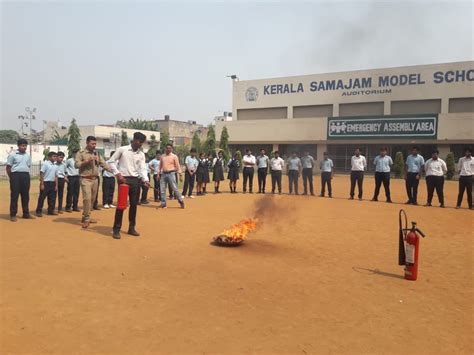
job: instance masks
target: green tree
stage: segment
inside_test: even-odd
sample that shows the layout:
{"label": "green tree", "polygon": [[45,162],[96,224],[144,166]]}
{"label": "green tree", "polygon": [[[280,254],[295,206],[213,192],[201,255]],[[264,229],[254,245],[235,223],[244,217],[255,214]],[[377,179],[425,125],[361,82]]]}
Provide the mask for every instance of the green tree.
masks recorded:
{"label": "green tree", "polygon": [[203,145],[203,151],[206,153],[210,152],[215,153],[216,145],[216,138],[214,126],[210,125],[209,126],[209,127],[206,139]]}
{"label": "green tree", "polygon": [[235,152],[238,162],[239,160],[239,168],[241,172],[243,170],[242,161],[242,154],[240,150],[238,150]]}
{"label": "green tree", "polygon": [[219,148],[222,150],[225,157],[226,161],[228,161],[230,157],[229,147],[228,146],[229,138],[229,134],[226,126],[224,126],[221,133],[220,138],[219,144]]}
{"label": "green tree", "polygon": [[80,148],[81,135],[79,127],[77,126],[75,118],[73,118],[70,125],[68,129],[67,136],[68,156],[70,157],[72,156],[72,152],[76,150],[80,150],[81,146]]}
{"label": "green tree", "polygon": [[68,133],[64,134],[65,135],[60,135],[58,131],[56,129],[51,140],[51,144],[58,145],[67,145],[68,143]]}
{"label": "green tree", "polygon": [[49,146],[47,149],[46,147],[43,151],[43,161],[49,160],[48,159],[48,155],[50,151]]}
{"label": "green tree", "polygon": [[181,146],[176,146],[175,148],[175,152],[178,156],[180,160],[180,161],[184,161],[185,157],[189,155],[190,153],[190,147],[187,145],[183,145]]}
{"label": "green tree", "polygon": [[448,180],[452,180],[455,174],[455,161],[453,152],[449,152],[446,158],[447,172],[447,178]]}
{"label": "green tree", "polygon": [[197,149],[196,150],[198,154],[202,151],[201,140],[199,135],[197,131],[196,131],[193,136],[192,139],[191,147],[195,149]]}
{"label": "green tree", "polygon": [[151,159],[155,156],[158,149],[159,143],[156,139],[156,137],[153,133],[150,137],[149,146],[148,155],[150,158]]}
{"label": "green tree", "polygon": [[396,178],[402,178],[404,174],[404,160],[403,153],[401,152],[397,152],[395,156],[395,160],[393,169]]}
{"label": "green tree", "polygon": [[162,150],[165,149],[166,145],[170,143],[169,131],[165,130],[161,132],[160,133],[160,147]]}
{"label": "green tree", "polygon": [[121,146],[125,146],[130,144],[130,139],[129,141],[128,135],[126,131],[122,130],[121,133]]}
{"label": "green tree", "polygon": [[16,144],[19,138],[19,133],[13,130],[0,130],[0,143]]}
{"label": "green tree", "polygon": [[118,121],[116,125],[121,128],[134,129],[138,130],[142,130],[157,131],[158,130],[156,122],[148,120],[145,120],[137,118],[137,119],[132,118],[128,120],[122,120]]}

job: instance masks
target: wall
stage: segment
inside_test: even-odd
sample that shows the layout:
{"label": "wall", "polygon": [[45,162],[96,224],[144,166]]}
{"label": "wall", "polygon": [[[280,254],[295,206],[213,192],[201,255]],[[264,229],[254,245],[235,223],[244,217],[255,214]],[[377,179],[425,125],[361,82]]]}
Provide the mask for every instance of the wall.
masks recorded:
{"label": "wall", "polygon": [[[48,148],[52,151],[56,152],[61,151],[68,155],[67,150],[67,146],[50,145],[36,144],[31,145],[32,155],[32,163],[35,164],[43,160],[43,149]],[[9,153],[17,149],[17,144],[8,144],[0,143],[0,163],[2,164],[6,163]],[[27,152],[30,153],[30,146],[28,146]]]}

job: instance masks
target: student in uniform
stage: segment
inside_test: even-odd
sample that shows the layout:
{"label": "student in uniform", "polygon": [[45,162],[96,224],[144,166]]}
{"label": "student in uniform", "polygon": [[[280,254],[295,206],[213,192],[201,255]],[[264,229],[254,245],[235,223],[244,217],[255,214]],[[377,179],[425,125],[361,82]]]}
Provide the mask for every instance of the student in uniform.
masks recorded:
{"label": "student in uniform", "polygon": [[270,162],[271,170],[272,190],[271,191],[274,195],[276,186],[277,186],[278,190],[278,193],[281,194],[282,190],[282,172],[284,168],[285,164],[283,159],[279,156],[279,151],[275,151],[274,153],[274,157],[272,158]]}
{"label": "student in uniform", "polygon": [[183,197],[194,198],[192,195],[194,187],[196,175],[197,168],[199,163],[196,157],[196,153],[197,153],[195,148],[191,148],[190,153],[185,159],[185,178],[183,187],[183,191],[182,193]]}
{"label": "student in uniform", "polygon": [[197,181],[196,195],[199,196],[203,195],[202,188],[205,176],[205,171],[208,170],[208,163],[207,158],[206,158],[204,153],[200,153],[198,161],[198,166],[196,170],[196,183]]}
{"label": "student in uniform", "polygon": [[239,178],[239,174],[240,164],[237,155],[238,154],[234,154],[232,158],[229,161],[227,165],[228,165],[228,175],[230,191],[232,193],[236,193],[236,187],[237,181]]}
{"label": "student in uniform", "polygon": [[260,151],[260,155],[256,156],[256,160],[258,179],[258,186],[259,190],[258,193],[265,193],[266,179],[267,176],[270,163],[270,159],[269,158],[266,154],[265,149],[261,149]]}
{"label": "student in uniform", "polygon": [[464,191],[466,190],[467,200],[469,209],[473,209],[472,198],[472,189],[474,169],[474,161],[472,158],[472,152],[471,148],[464,148],[464,157],[460,158],[458,162],[458,169],[460,173],[459,180],[459,189],[456,207],[456,209],[462,208],[461,207]]}
{"label": "student in uniform", "polygon": [[363,185],[364,171],[367,167],[367,163],[365,157],[359,153],[361,153],[359,148],[355,148],[355,155],[351,159],[351,173],[350,178],[351,182],[350,195],[350,200],[354,199],[355,188],[356,182],[358,187],[358,199],[362,201],[363,191]]}
{"label": "student in uniform", "polygon": [[57,159],[55,164],[57,165],[58,177],[57,195],[58,203],[58,213],[61,214],[63,213],[62,209],[65,183],[68,183],[68,179],[66,173],[66,165],[64,161],[65,154],[62,152],[58,152],[57,155]]}
{"label": "student in uniform", "polygon": [[[148,197],[149,188],[150,184],[140,184],[139,187],[141,192],[141,196],[139,200],[138,205],[144,204],[145,205],[149,204]],[[149,156],[145,153],[144,152],[145,158],[145,166],[146,172],[148,179],[149,182],[150,180],[150,173],[151,171],[149,163]]]}
{"label": "student in uniform", "polygon": [[421,175],[423,171],[424,166],[425,162],[423,156],[420,155],[418,147],[414,146],[410,155],[407,157],[405,165],[405,184],[408,197],[406,204],[410,204],[417,205],[417,197],[418,187]]}
{"label": "student in uniform", "polygon": [[387,155],[387,148],[380,148],[380,154],[374,158],[375,172],[375,186],[374,195],[371,201],[378,201],[378,197],[382,183],[384,187],[386,198],[386,203],[392,203],[390,192],[390,171],[393,161],[391,157]]}
{"label": "student in uniform", "polygon": [[160,183],[158,177],[158,175],[160,167],[160,162],[161,152],[159,149],[156,153],[155,158],[150,161],[149,166],[151,171],[153,175],[154,187],[154,202],[159,202],[160,190]]}
{"label": "student in uniform", "polygon": [[45,199],[47,198],[48,202],[48,215],[58,215],[55,211],[56,194],[58,185],[58,174],[57,165],[55,164],[57,156],[56,152],[48,152],[48,160],[44,162],[41,168],[40,175],[40,193],[38,198],[38,202],[36,210],[36,217],[43,217],[42,211]]}
{"label": "student in uniform", "polygon": [[26,153],[28,142],[24,139],[20,139],[17,141],[18,151],[12,151],[7,158],[6,171],[9,178],[10,186],[10,219],[13,223],[17,221],[18,199],[21,195],[21,200],[23,215],[23,219],[33,219],[30,213],[29,208],[30,171],[31,163],[31,158],[27,152]]}
{"label": "student in uniform", "polygon": [[66,203],[66,207],[65,212],[71,213],[72,211],[79,212],[78,204],[80,189],[80,183],[79,170],[75,166],[75,158],[79,149],[74,149],[72,155],[66,162],[66,174],[68,179],[67,190]]}
{"label": "student in uniform", "polygon": [[[117,207],[113,205],[113,201],[115,188],[115,177],[113,173],[106,170],[103,170],[102,175],[102,200],[104,209],[114,208]],[[115,152],[116,151],[111,151],[109,159],[112,157]]]}
{"label": "student in uniform", "polygon": [[432,152],[432,158],[426,161],[424,168],[426,175],[426,181],[428,194],[426,206],[432,206],[432,200],[435,189],[437,194],[441,209],[444,208],[444,176],[447,172],[447,168],[446,164],[443,160],[438,157],[439,153],[438,149]]}
{"label": "student in uniform", "polygon": [[324,152],[323,155],[323,159],[320,163],[321,179],[321,190],[320,197],[324,197],[325,195],[325,189],[327,183],[328,190],[328,194],[329,198],[332,198],[332,190],[331,181],[334,177],[333,162],[328,156],[328,152]]}
{"label": "student in uniform", "polygon": [[309,184],[310,195],[314,196],[313,177],[314,159],[311,155],[310,156],[308,151],[305,151],[302,158],[301,156],[302,171],[303,181],[304,190],[303,195],[307,195],[308,194],[308,190],[307,185]]}
{"label": "student in uniform", "polygon": [[302,166],[301,161],[296,152],[293,152],[289,159],[288,158],[287,169],[287,173],[289,181],[289,194],[291,195],[293,191],[293,185],[294,187],[295,195],[298,195],[298,183],[300,172],[301,174]]}
{"label": "student in uniform", "polygon": [[225,162],[223,154],[223,150],[219,151],[217,156],[213,161],[212,168],[213,166],[213,179],[214,183],[215,193],[220,193],[219,189],[220,183],[220,182],[224,180],[224,173],[223,169],[224,169]]}
{"label": "student in uniform", "polygon": [[207,168],[205,171],[204,181],[202,187],[202,191],[204,195],[207,194],[206,188],[208,183],[210,183],[210,170],[212,169],[213,159],[213,154],[209,152],[207,156]]}
{"label": "student in uniform", "polygon": [[[137,208],[140,196],[140,185],[144,185],[149,188],[149,179],[146,167],[146,160],[145,155],[140,149],[147,137],[140,132],[135,132],[130,145],[120,147],[111,157],[108,163],[110,167],[117,179],[118,184],[122,184],[126,183],[129,187],[129,223],[128,234],[132,236],[137,236],[141,235],[136,230],[136,222]],[[113,227],[113,238],[118,239],[122,238],[120,232],[122,225],[124,210],[116,209]]]}
{"label": "student in uniform", "polygon": [[242,159],[243,167],[243,193],[247,193],[247,182],[248,180],[249,193],[253,193],[252,188],[253,190],[253,185],[254,167],[256,164],[256,157],[251,154],[251,150],[247,148],[246,153]]}
{"label": "student in uniform", "polygon": [[179,179],[182,180],[181,169],[178,158],[173,152],[173,146],[170,142],[166,147],[165,153],[161,155],[160,162],[160,170],[158,178],[160,179],[161,204],[162,208],[167,208],[166,199],[166,184],[170,185],[182,209],[184,209],[185,206],[183,198],[179,191],[177,186],[176,175],[179,174]]}

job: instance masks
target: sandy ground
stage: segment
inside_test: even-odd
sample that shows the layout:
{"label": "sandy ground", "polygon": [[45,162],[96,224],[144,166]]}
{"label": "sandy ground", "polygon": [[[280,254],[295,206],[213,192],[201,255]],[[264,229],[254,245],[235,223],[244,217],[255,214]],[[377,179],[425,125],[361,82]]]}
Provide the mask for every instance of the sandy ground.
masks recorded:
{"label": "sandy ground", "polygon": [[[293,354],[326,353],[473,354],[473,212],[466,209],[454,210],[457,182],[446,182],[447,209],[347,200],[348,176],[334,179],[334,199],[299,196],[277,196],[213,194],[187,201],[186,210],[180,210],[174,200],[167,210],[158,210],[155,204],[139,207],[138,229],[143,235],[138,238],[123,235],[122,240],[112,240],[110,231],[114,211],[105,209],[93,214],[100,222],[86,231],[80,230],[78,213],[8,222],[8,184],[0,184],[1,270],[1,353],[60,354],[232,353]],[[421,241],[421,262],[418,282],[403,280],[403,268],[397,265],[398,239],[398,211],[401,207],[406,209],[410,220],[416,220],[428,237]],[[209,245],[212,237],[242,218],[253,217],[256,206],[265,206],[259,227],[241,248],[221,248]],[[406,201],[402,180],[392,181],[393,199],[398,202]],[[365,178],[365,198],[371,198],[374,180]],[[425,202],[426,188],[422,181],[419,201]],[[33,194],[31,208],[37,203]]]}

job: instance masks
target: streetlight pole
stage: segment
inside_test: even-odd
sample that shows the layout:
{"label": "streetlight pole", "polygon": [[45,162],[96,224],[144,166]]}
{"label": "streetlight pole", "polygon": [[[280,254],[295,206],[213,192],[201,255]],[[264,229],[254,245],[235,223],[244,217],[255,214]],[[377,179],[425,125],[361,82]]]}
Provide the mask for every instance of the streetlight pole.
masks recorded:
{"label": "streetlight pole", "polygon": [[36,112],[36,108],[34,108],[26,107],[25,110],[27,113],[27,117],[29,120],[29,133],[30,140],[29,144],[30,158],[32,158],[32,145],[33,141],[32,128],[32,120],[36,119],[35,115],[33,114]]}

